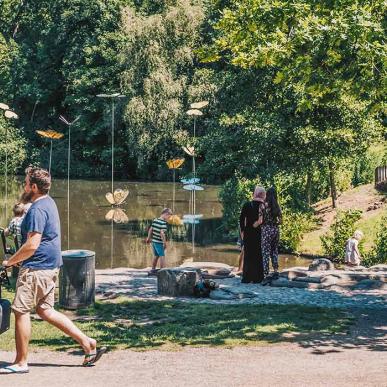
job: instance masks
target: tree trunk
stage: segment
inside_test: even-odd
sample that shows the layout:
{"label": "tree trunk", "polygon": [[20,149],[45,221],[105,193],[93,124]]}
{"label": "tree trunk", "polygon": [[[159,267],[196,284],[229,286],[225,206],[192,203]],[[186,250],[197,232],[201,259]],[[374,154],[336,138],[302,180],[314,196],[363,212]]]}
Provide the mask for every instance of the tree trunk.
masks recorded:
{"label": "tree trunk", "polygon": [[332,204],[333,208],[336,208],[337,192],[336,190],[335,175],[334,165],[331,161],[329,164],[329,168],[330,186],[331,196],[332,200]]}
{"label": "tree trunk", "polygon": [[312,171],[308,169],[307,174],[306,189],[306,193],[308,206],[311,206],[311,202],[312,186]]}

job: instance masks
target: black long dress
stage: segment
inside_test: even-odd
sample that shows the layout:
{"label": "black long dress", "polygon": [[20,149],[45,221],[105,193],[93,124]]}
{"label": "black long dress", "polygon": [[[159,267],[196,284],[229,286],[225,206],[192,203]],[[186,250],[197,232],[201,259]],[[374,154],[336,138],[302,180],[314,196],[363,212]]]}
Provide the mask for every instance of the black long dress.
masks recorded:
{"label": "black long dress", "polygon": [[253,223],[257,221],[260,215],[263,215],[264,205],[262,202],[252,201],[244,204],[241,211],[240,218],[240,228],[243,233],[244,251],[243,273],[242,282],[247,283],[253,282],[258,283],[264,279],[263,262],[261,244],[261,225],[254,229]]}

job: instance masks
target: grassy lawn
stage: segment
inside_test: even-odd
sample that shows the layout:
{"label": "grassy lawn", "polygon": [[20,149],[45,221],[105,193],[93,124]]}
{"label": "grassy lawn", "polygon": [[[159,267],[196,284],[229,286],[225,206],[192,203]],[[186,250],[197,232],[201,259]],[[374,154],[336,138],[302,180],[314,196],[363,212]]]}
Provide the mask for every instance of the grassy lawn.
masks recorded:
{"label": "grassy lawn", "polygon": [[[347,312],[337,309],[327,309],[297,306],[257,305],[216,305],[194,304],[170,301],[142,301],[119,298],[113,301],[96,302],[95,307],[79,311],[73,317],[86,319],[86,321],[74,321],[77,325],[91,336],[113,349],[130,348],[140,350],[158,349],[175,350],[185,346],[220,346],[253,345],[294,341],[298,337],[304,337],[311,334],[333,333],[346,332],[353,320]],[[79,348],[72,341],[46,322],[33,320],[31,347],[55,350],[65,350]],[[11,330],[1,336],[1,350],[14,350],[13,323]],[[13,294],[6,292],[5,297],[12,299]],[[93,319],[87,322],[87,318]]]}

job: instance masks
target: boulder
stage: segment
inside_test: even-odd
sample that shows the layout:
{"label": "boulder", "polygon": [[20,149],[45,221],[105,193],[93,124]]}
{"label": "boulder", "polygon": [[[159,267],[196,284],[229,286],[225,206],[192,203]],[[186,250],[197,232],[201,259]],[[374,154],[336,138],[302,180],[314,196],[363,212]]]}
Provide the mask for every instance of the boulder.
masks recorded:
{"label": "boulder", "polygon": [[225,269],[230,271],[234,268],[229,265],[224,263],[217,262],[213,262],[207,261],[209,262],[185,262],[180,265],[181,268],[186,268],[188,267],[198,269]]}
{"label": "boulder", "polygon": [[287,278],[285,279],[292,280],[299,277],[306,277],[308,274],[306,270],[302,270],[295,268],[291,268],[285,270],[280,273],[280,277]]}
{"label": "boulder", "polygon": [[199,280],[200,276],[200,270],[193,268],[184,268],[178,267],[176,268],[170,268],[160,269],[157,273],[157,286],[158,294],[162,295],[171,296],[193,296],[195,283]]}
{"label": "boulder", "polygon": [[217,289],[210,292],[210,298],[216,300],[234,300],[237,298],[236,295],[227,292],[220,289]]}
{"label": "boulder", "polygon": [[311,283],[320,283],[322,278],[321,276],[307,276],[305,277],[297,277],[293,279],[293,281],[297,281]]}
{"label": "boulder", "polygon": [[355,289],[360,290],[386,290],[387,288],[387,284],[384,283],[384,282],[376,280],[367,279],[359,282],[354,286]]}
{"label": "boulder", "polygon": [[290,281],[282,277],[283,278],[280,277],[279,279],[271,281],[271,286],[278,287],[300,288],[308,288],[309,284],[305,282],[295,281]]}
{"label": "boulder", "polygon": [[309,271],[319,271],[332,270],[334,269],[334,265],[333,264],[329,259],[323,258],[318,258],[320,259],[315,259],[309,266]]}
{"label": "boulder", "polygon": [[369,271],[380,272],[386,272],[387,274],[387,264],[380,264],[372,266],[369,269]]}

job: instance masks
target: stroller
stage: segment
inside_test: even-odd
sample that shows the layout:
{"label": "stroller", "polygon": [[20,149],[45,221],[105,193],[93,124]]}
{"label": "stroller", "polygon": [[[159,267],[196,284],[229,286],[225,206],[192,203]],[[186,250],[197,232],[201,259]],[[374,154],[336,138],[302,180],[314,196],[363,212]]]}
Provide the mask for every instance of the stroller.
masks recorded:
{"label": "stroller", "polygon": [[9,300],[3,299],[2,300],[1,289],[3,285],[10,285],[10,283],[7,272],[5,267],[1,266],[0,267],[0,334],[6,332],[10,327],[11,304]]}

